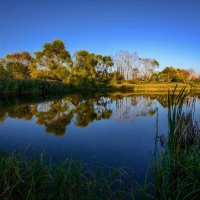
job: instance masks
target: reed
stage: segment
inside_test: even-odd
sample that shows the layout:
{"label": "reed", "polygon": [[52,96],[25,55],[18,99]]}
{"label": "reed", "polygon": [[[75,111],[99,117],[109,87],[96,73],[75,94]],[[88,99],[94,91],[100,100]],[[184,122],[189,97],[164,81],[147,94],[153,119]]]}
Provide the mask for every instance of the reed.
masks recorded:
{"label": "reed", "polygon": [[32,80],[25,80],[7,79],[0,79],[0,94],[3,95],[13,95],[17,96],[24,95],[31,95],[46,94],[65,93],[70,91],[73,89],[72,86],[58,82],[52,81]]}
{"label": "reed", "polygon": [[62,200],[66,199],[79,200],[83,199],[92,200],[98,199],[102,200],[111,199],[134,199],[133,183],[128,185],[125,183],[133,181],[126,172],[121,169],[117,169],[111,168],[107,174],[103,172],[102,168],[94,170],[87,165],[78,161],[66,160],[56,167],[50,164],[46,164],[42,155],[39,160],[37,159],[28,160],[15,154],[8,156],[1,154],[0,157],[0,199],[8,200],[13,199],[18,200],[22,200],[26,199],[31,200],[42,200],[51,199],[53,200],[57,199]]}
{"label": "reed", "polygon": [[199,150],[200,140],[200,132],[197,123],[194,118],[195,106],[195,100],[191,101],[191,103],[187,102],[185,107],[184,104],[188,95],[184,87],[177,96],[175,95],[176,87],[172,94],[168,93],[168,134],[165,140],[166,150],[159,152],[155,157],[152,174],[153,181],[154,195],[156,199],[175,199],[179,200],[188,199],[200,199],[200,154]]}

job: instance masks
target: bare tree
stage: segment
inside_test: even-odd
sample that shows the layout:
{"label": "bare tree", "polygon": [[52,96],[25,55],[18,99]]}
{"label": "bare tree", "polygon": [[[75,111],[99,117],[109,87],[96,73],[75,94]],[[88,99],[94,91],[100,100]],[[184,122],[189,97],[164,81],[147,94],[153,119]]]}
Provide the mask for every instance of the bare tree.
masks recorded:
{"label": "bare tree", "polygon": [[132,54],[127,51],[118,51],[114,57],[113,61],[114,59],[115,68],[118,74],[123,76],[124,78],[124,79],[128,80],[132,79],[132,72],[133,68],[138,68],[136,67],[137,63],[138,59],[139,59],[136,53],[132,53]]}
{"label": "bare tree", "polygon": [[125,80],[132,80],[141,79],[141,80],[145,79],[149,80],[151,77],[155,69],[156,68],[160,65],[159,64],[155,59],[145,58],[139,58],[137,54],[135,53],[130,53],[127,51],[118,51],[114,57],[113,59],[114,61],[115,69],[120,77],[122,75]]}
{"label": "bare tree", "polygon": [[139,59],[140,61],[140,67],[142,79],[149,80],[151,77],[155,69],[159,67],[159,65],[158,61],[154,60],[156,59],[145,58],[141,58]]}
{"label": "bare tree", "polygon": [[188,68],[189,76],[189,80],[195,79],[199,77],[199,75],[194,69],[190,68],[189,70]]}

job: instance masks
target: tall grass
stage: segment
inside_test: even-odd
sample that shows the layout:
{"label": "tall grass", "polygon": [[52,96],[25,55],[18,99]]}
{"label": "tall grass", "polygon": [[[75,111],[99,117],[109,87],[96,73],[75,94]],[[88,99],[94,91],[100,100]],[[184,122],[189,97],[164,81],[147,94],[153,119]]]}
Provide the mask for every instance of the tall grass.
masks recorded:
{"label": "tall grass", "polygon": [[[88,200],[103,199],[101,200],[112,199],[134,199],[134,195],[132,179],[123,170],[111,168],[108,174],[104,174],[102,169],[93,171],[93,169],[83,163],[70,160],[67,160],[58,166],[46,165],[42,155],[40,160],[33,159],[31,161],[15,155],[10,156],[0,155],[0,199],[9,200],[13,199],[18,200],[22,200],[26,199],[31,200],[45,200],[49,199],[56,200],[56,199],[63,200],[67,199],[76,200],[86,199]],[[129,182],[129,187],[126,183]]]}
{"label": "tall grass", "polygon": [[30,95],[45,94],[64,93],[65,93],[71,90],[72,88],[71,86],[58,82],[49,81],[35,80],[25,80],[7,79],[0,79],[0,94],[3,95],[23,95],[32,94]]}
{"label": "tall grass", "polygon": [[188,94],[186,92],[184,87],[179,93],[177,97],[175,94],[176,87],[172,94],[168,93],[168,135],[165,141],[167,146],[166,150],[158,154],[153,164],[153,182],[154,194],[157,199],[170,199],[174,200],[195,199],[200,199],[200,154],[199,150],[200,144],[200,133],[197,122],[194,119],[194,111],[195,101],[189,102],[186,103],[186,107],[184,107],[184,103]]}

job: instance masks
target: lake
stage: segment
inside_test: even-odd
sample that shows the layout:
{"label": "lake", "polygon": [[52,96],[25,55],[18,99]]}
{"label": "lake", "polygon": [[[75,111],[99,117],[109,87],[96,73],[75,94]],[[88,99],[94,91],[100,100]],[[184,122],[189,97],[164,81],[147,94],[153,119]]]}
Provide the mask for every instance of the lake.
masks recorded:
{"label": "lake", "polygon": [[[168,127],[167,120],[167,95],[147,95],[125,94],[115,94],[106,95],[98,94],[89,94],[85,95],[75,94],[68,95],[64,97],[28,99],[29,98],[0,98],[0,148],[2,152],[11,153],[18,150],[28,157],[44,155],[45,159],[50,160],[54,163],[58,163],[66,159],[80,160],[93,166],[100,165],[105,168],[114,167],[124,168],[128,172],[133,173],[138,182],[143,183],[146,172],[151,160],[151,156],[155,149],[155,138],[157,127],[159,135],[163,135],[167,134]],[[200,103],[199,99],[196,95],[196,117],[198,121]]]}

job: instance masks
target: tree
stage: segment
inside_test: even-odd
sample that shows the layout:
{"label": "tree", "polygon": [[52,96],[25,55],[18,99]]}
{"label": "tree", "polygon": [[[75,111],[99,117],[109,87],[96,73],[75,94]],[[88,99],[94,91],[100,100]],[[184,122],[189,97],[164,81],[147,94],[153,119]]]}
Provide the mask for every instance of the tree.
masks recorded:
{"label": "tree", "polygon": [[8,54],[6,57],[6,59],[10,61],[11,62],[15,63],[19,63],[26,66],[30,66],[32,65],[34,60],[33,59],[29,52],[24,52],[20,53]]}
{"label": "tree", "polygon": [[189,79],[190,75],[189,71],[188,71],[184,69],[178,69],[178,76],[179,80],[181,80],[183,82],[187,82]]}
{"label": "tree", "polygon": [[137,68],[133,68],[132,71],[132,79],[133,81],[137,81],[139,78],[139,69]]}
{"label": "tree", "polygon": [[118,74],[123,76],[125,80],[133,80],[137,78],[138,79],[145,80],[149,80],[155,69],[155,68],[159,67],[159,63],[155,59],[145,58],[140,58],[136,55],[138,54],[132,53],[132,54],[127,51],[118,51],[114,58],[115,67]]}
{"label": "tree", "polygon": [[99,81],[108,81],[109,79],[109,75],[108,75],[111,70],[110,70],[113,65],[112,57],[108,56],[97,55],[93,53],[89,53],[89,52],[85,50],[80,50],[82,51],[77,51],[74,55],[75,60],[74,63],[73,72],[73,76],[78,77],[79,77],[79,80],[90,81],[90,82],[95,80],[96,82]]}
{"label": "tree", "polygon": [[5,65],[3,59],[1,59],[0,62],[0,78],[8,78],[9,76],[9,74],[7,70],[5,69]]}
{"label": "tree", "polygon": [[161,81],[168,82],[175,81],[178,77],[178,70],[174,67],[170,66],[168,67],[167,67],[162,71],[158,74],[158,78],[159,76],[158,80]]}
{"label": "tree", "polygon": [[5,55],[7,56],[3,59],[2,64],[5,72],[7,73],[8,77],[18,79],[27,79],[31,78],[31,73],[33,72],[34,68],[34,60],[31,55],[27,52],[24,52],[20,53],[16,53]]}
{"label": "tree", "polygon": [[95,78],[96,72],[95,73],[95,68],[98,62],[96,58],[96,55],[85,50],[79,50],[81,51],[77,51],[74,56],[75,58],[75,62],[74,64],[77,68],[81,76],[91,78]]}
{"label": "tree", "polygon": [[176,82],[182,82],[184,83],[190,80],[190,72],[188,70],[182,69],[178,69],[174,67],[170,66],[168,67],[167,67],[162,71],[158,74],[159,80],[159,81]]}
{"label": "tree", "polygon": [[96,57],[97,61],[98,61],[96,66],[95,68],[97,76],[97,79],[101,81],[107,81],[112,77],[109,77],[109,73],[111,73],[111,69],[113,65],[113,61],[111,57],[109,56],[96,55]]}
{"label": "tree", "polygon": [[154,72],[155,69],[159,67],[159,62],[154,59],[146,58],[139,58],[140,62],[140,66],[142,77],[143,80],[147,80],[149,81]]}
{"label": "tree", "polygon": [[37,70],[45,70],[42,72],[46,72],[48,79],[57,80],[62,81],[67,75],[70,71],[71,66],[72,68],[73,63],[71,57],[69,53],[65,48],[65,45],[63,41],[59,40],[56,40],[51,43],[45,43],[42,51],[35,52],[37,68]]}
{"label": "tree", "polygon": [[199,74],[197,73],[196,72],[194,69],[190,68],[189,70],[188,68],[189,76],[189,80],[195,80],[199,78]]}
{"label": "tree", "polygon": [[19,79],[29,79],[31,77],[29,69],[27,66],[17,62],[18,63],[10,62],[6,64],[6,68],[8,73],[10,74],[10,78]]}
{"label": "tree", "polygon": [[135,53],[132,54],[127,51],[118,51],[114,57],[114,63],[116,71],[117,71],[118,77],[119,79],[122,75],[123,76],[125,80],[131,80],[133,75],[132,72],[133,68],[137,68],[137,63],[139,58],[138,57]]}

